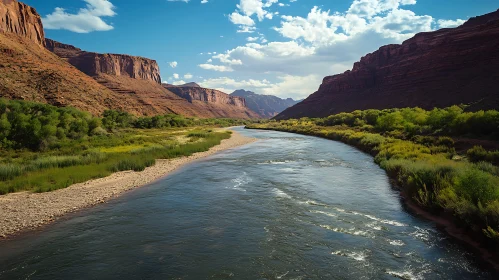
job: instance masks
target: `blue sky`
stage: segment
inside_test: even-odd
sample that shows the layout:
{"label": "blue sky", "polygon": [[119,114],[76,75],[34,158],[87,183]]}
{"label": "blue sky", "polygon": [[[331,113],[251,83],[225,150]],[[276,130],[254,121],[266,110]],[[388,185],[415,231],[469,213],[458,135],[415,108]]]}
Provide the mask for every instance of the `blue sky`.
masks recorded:
{"label": "blue sky", "polygon": [[303,98],[316,91],[324,76],[335,74],[351,69],[353,62],[357,61],[364,55],[390,43],[399,43],[419,32],[457,26],[470,17],[492,12],[499,8],[498,0],[285,0],[150,0],[146,1],[122,0],[24,0],[42,15],[47,37],[91,51],[129,54],[151,58],[158,61],[164,82],[179,84],[185,82],[195,81],[206,87],[215,88],[228,92],[241,88],[264,94],[271,94],[283,97]]}

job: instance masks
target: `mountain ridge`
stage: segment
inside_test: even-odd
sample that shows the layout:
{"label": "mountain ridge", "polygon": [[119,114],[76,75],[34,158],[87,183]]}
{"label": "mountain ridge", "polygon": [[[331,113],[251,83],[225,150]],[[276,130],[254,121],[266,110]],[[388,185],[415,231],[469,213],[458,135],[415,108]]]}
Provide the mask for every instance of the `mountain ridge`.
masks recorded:
{"label": "mountain ridge", "polygon": [[276,96],[270,95],[263,95],[257,94],[253,92],[242,89],[234,91],[231,95],[234,96],[238,96],[246,98],[246,103],[249,108],[260,115],[260,117],[265,118],[270,118],[274,117],[285,109],[298,103],[300,101],[296,101],[291,98],[283,99]]}

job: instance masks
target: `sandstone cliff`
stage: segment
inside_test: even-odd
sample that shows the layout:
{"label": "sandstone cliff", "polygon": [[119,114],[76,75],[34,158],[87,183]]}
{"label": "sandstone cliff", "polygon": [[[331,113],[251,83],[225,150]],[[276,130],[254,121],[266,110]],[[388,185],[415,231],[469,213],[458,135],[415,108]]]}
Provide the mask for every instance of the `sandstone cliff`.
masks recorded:
{"label": "sandstone cliff", "polygon": [[261,118],[258,114],[250,109],[246,105],[246,100],[242,97],[232,96],[217,90],[204,88],[194,83],[189,83],[189,84],[178,86],[169,85],[163,84],[164,87],[178,96],[197,106],[203,107],[208,110],[216,114],[220,117],[231,117],[235,114],[237,118]]}
{"label": "sandstone cliff", "polygon": [[34,8],[30,7],[23,3],[21,3],[16,0],[0,0],[0,31],[7,33],[13,33],[30,40],[41,46],[45,44],[44,32],[41,18]]}
{"label": "sandstone cliff", "polygon": [[450,106],[457,104],[470,104],[469,110],[499,108],[499,11],[471,19],[461,27],[450,29],[443,29],[433,32],[421,33],[399,45],[382,46],[378,51],[367,55],[354,65],[353,69],[342,74],[325,77],[319,90],[300,103],[286,110],[277,116],[276,119],[298,118],[306,116],[313,117],[322,117],[341,112],[349,112],[354,110],[411,107],[418,106],[427,109]]}
{"label": "sandstone cliff", "polygon": [[158,63],[154,60],[134,56],[115,54],[102,54],[82,51],[82,50],[73,46],[60,43],[46,38],[46,47],[52,52],[65,59],[71,64],[86,74],[92,76],[97,76],[103,74],[115,76],[123,76],[136,79],[146,80],[161,84],[161,78]]}
{"label": "sandstone cliff", "polygon": [[167,87],[170,91],[192,103],[194,100],[199,101],[211,103],[226,104],[231,105],[242,108],[246,107],[246,103],[244,98],[235,96],[231,96],[227,94],[217,90],[198,87],[187,86],[185,87],[175,86],[177,87]]}
{"label": "sandstone cliff", "polygon": [[269,95],[262,95],[249,91],[241,90],[237,90],[230,94],[233,96],[239,96],[245,98],[247,107],[256,112],[263,118],[270,118],[274,117],[286,109],[298,103],[300,101],[296,101],[290,98],[284,99],[275,96]]}

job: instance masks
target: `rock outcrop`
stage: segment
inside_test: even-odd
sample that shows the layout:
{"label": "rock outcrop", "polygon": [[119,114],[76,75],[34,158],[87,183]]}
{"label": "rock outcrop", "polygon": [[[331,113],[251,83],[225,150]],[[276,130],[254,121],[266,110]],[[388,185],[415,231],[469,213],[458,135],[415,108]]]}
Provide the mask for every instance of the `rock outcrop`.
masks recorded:
{"label": "rock outcrop", "polygon": [[250,91],[241,90],[237,90],[230,94],[233,96],[245,97],[247,107],[259,114],[261,118],[270,118],[274,117],[286,109],[298,103],[300,101],[296,101],[290,98],[284,99],[275,96],[269,95],[260,95]]}
{"label": "rock outcrop", "polygon": [[7,33],[13,33],[22,37],[30,40],[41,46],[45,44],[44,30],[40,16],[35,9],[27,5],[16,0],[0,0],[0,31]]}
{"label": "rock outcrop", "polygon": [[313,117],[322,117],[341,112],[350,112],[355,110],[412,107],[418,106],[426,109],[462,104],[470,104],[469,110],[499,108],[499,10],[493,13],[471,19],[460,27],[419,34],[399,45],[389,45],[381,47],[378,51],[367,55],[354,65],[352,70],[345,73],[324,78],[319,90],[300,103],[279,114],[275,119],[299,118],[304,116]]}
{"label": "rock outcrop", "polygon": [[[247,107],[245,98],[236,96],[232,96],[220,91],[212,89],[203,88],[193,82],[185,85],[176,86],[164,84],[164,87],[178,96],[197,106],[205,107],[205,109],[215,113],[222,117],[230,117],[235,114],[239,118],[260,118],[261,116]],[[230,114],[225,113],[230,111]]]}
{"label": "rock outcrop", "polygon": [[52,52],[65,59],[71,64],[86,74],[92,76],[98,76],[102,74],[117,76],[123,76],[136,79],[146,80],[161,84],[161,78],[158,63],[154,60],[134,56],[118,54],[102,54],[83,51],[80,49],[73,46],[60,43],[46,38],[46,47]]}
{"label": "rock outcrop", "polygon": [[198,87],[186,86],[175,86],[173,87],[167,87],[170,91],[192,103],[194,101],[199,101],[211,103],[232,105],[237,107],[246,108],[246,102],[244,98],[235,96],[231,96],[227,94],[217,90]]}

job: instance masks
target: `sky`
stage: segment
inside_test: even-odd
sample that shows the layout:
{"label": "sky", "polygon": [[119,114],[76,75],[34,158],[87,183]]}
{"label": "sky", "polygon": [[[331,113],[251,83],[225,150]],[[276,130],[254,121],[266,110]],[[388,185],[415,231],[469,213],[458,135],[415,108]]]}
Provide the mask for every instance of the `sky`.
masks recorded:
{"label": "sky", "polygon": [[47,37],[89,51],[105,53],[120,53],[151,58],[159,63],[163,82],[178,84],[195,81],[202,86],[221,90],[228,93],[238,89],[245,89],[261,94],[270,94],[285,98],[302,99],[316,91],[325,76],[338,74],[350,69],[361,57],[387,44],[400,43],[417,33],[458,26],[471,17],[493,12],[499,8],[498,0],[232,0],[23,0],[41,14]]}

